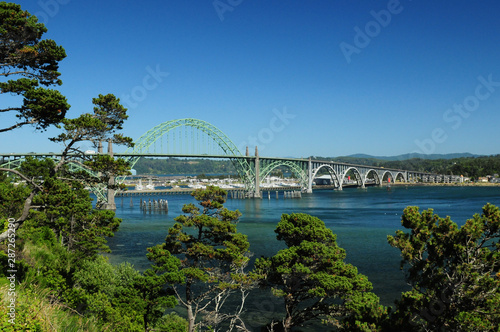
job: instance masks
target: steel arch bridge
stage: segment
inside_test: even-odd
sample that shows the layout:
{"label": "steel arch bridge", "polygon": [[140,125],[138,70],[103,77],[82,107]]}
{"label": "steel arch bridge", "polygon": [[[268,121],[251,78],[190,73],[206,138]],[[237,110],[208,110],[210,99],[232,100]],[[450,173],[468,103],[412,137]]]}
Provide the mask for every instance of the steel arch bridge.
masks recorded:
{"label": "steel arch bridge", "polygon": [[[260,197],[260,187],[265,178],[275,169],[282,166],[288,167],[296,176],[303,191],[312,192],[312,181],[321,167],[328,167],[331,171],[335,180],[336,187],[341,190],[343,186],[345,176],[350,170],[354,171],[359,186],[364,187],[367,181],[369,172],[374,172],[377,179],[377,184],[381,185],[386,174],[394,179],[400,175],[407,182],[407,177],[404,171],[393,170],[330,162],[313,161],[306,159],[260,157],[256,148],[255,156],[243,155],[229,137],[216,127],[206,121],[190,118],[183,118],[164,122],[150,129],[137,140],[133,148],[129,148],[125,153],[114,155],[127,157],[132,169],[140,158],[154,155],[161,156],[203,157],[212,158],[228,158],[233,164],[245,186],[248,196]],[[209,143],[210,139],[221,151],[217,153],[204,153],[200,150],[196,152],[179,151],[179,142],[182,148],[193,148],[200,144],[204,145]],[[207,137],[201,138],[198,133],[204,133]],[[161,139],[168,136],[166,144]],[[125,178],[119,178],[118,182],[123,182]],[[161,152],[157,153],[158,145],[160,146]],[[184,130],[188,127],[195,131]],[[164,147],[167,147],[168,151],[164,153]],[[150,152],[153,147],[154,152]]]}
{"label": "steel arch bridge", "polygon": [[[190,133],[192,137],[188,137],[188,131],[183,132],[178,131],[179,135],[178,140],[188,142],[192,149],[196,144],[210,143],[204,137],[194,136],[200,132],[205,134],[221,149],[222,154],[216,155],[200,154],[201,150],[197,153],[190,153],[195,157],[201,157],[205,156],[210,157],[221,156],[228,157],[231,161],[247,188],[251,188],[253,185],[254,171],[251,166],[233,142],[219,129],[206,121],[190,118],[185,118],[164,122],[154,127],[142,135],[135,143],[133,148],[129,148],[125,153],[134,154],[138,156],[131,156],[128,160],[132,169],[142,156],[147,155],[150,148],[154,146],[157,141],[164,142],[160,139],[177,129],[189,127],[196,131]],[[175,147],[176,134],[172,135],[174,142],[173,146]],[[168,151],[176,155],[177,151]],[[185,157],[191,155],[184,153]],[[163,154],[163,142],[161,148]]]}
{"label": "steel arch bridge", "polygon": [[[312,192],[313,181],[322,168],[327,169],[335,188],[341,190],[349,172],[353,173],[358,186],[363,187],[368,183],[382,185],[384,181],[388,182],[392,180],[434,182],[439,181],[448,182],[452,181],[451,176],[447,176],[364,165],[359,165],[329,161],[295,158],[260,157],[256,147],[254,156],[250,156],[247,148],[246,155],[242,154],[233,142],[220,130],[208,122],[198,119],[186,118],[164,122],[150,129],[134,142],[135,146],[122,153],[111,153],[113,148],[109,147],[108,153],[116,157],[126,158],[132,168],[141,157],[180,157],[229,159],[233,164],[245,186],[248,197],[260,197],[260,187],[265,178],[276,168],[282,166],[288,167],[299,180],[300,186],[304,192]],[[43,158],[50,157],[57,161],[61,154],[49,153],[41,153],[21,154],[12,153],[0,155],[0,167],[7,168],[17,168],[27,154],[37,158]],[[98,202],[106,203],[114,199],[114,192],[103,185],[91,187],[92,192],[97,196]],[[69,166],[75,170],[86,170],[81,164],[75,163]],[[115,179],[119,182],[123,182],[125,178]],[[156,149],[162,150],[159,154]]]}

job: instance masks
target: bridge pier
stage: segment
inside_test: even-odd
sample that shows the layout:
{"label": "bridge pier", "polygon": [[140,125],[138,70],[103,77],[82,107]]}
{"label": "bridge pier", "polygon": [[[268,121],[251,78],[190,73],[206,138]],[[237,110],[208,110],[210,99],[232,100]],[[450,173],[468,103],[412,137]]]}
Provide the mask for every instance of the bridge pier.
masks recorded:
{"label": "bridge pier", "polygon": [[311,193],[313,192],[312,187],[313,180],[312,167],[312,161],[311,157],[309,157],[308,164],[308,186],[306,190],[306,193]]}
{"label": "bridge pier", "polygon": [[[107,198],[107,202],[104,204],[103,209],[108,210],[116,210],[115,195],[115,189],[113,189],[115,184],[115,177],[112,173],[108,181]],[[110,138],[108,141],[108,153],[112,158],[113,156],[112,141]],[[100,141],[100,148],[102,152],[102,144]]]}
{"label": "bridge pier", "polygon": [[258,147],[256,145],[255,150],[255,185],[254,198],[261,198],[260,189],[260,175],[259,177],[260,171],[260,164],[258,151]]}

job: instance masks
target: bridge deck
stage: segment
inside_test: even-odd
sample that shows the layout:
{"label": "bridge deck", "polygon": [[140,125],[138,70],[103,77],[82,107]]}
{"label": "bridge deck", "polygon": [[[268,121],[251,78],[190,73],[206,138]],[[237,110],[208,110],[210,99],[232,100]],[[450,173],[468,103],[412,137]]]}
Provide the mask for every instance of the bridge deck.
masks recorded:
{"label": "bridge deck", "polygon": [[[176,189],[166,189],[144,190],[135,190],[117,191],[115,194],[116,197],[143,196],[165,195],[186,194],[190,194],[197,189],[193,188],[178,188]],[[297,186],[284,186],[280,187],[266,188],[261,188],[261,192],[265,192],[270,191],[270,192],[283,191],[292,191],[301,190],[301,187]],[[245,188],[224,188],[228,193],[237,191],[246,192]]]}

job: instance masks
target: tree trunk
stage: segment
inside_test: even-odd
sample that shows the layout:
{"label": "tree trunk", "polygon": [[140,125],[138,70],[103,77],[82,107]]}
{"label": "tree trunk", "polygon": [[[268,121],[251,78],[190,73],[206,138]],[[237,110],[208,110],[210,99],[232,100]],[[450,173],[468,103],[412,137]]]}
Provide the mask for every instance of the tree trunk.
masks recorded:
{"label": "tree trunk", "polygon": [[149,322],[147,318],[147,313],[143,315],[144,319],[144,331],[147,332],[148,330],[148,324]]}
{"label": "tree trunk", "polygon": [[191,332],[195,332],[195,317],[193,314],[193,309],[191,304],[188,304],[187,306],[188,324],[189,322],[188,331]]}
{"label": "tree trunk", "polygon": [[[14,223],[15,228],[14,228],[17,232],[17,230],[28,217],[29,215],[29,211],[31,207],[33,197],[38,193],[38,190],[33,189],[29,196],[26,198],[21,216]],[[0,234],[0,243],[8,238],[9,230],[6,230],[6,231]]]}
{"label": "tree trunk", "polygon": [[191,284],[191,280],[190,280],[186,282],[186,306],[188,318],[188,324],[189,324],[188,328],[188,332],[195,332],[195,315],[193,312],[192,299]]}
{"label": "tree trunk", "polygon": [[283,321],[283,331],[285,332],[289,332],[293,326],[292,323],[292,313],[293,313],[296,306],[293,300],[292,300],[287,297],[285,300],[286,316],[284,320]]}
{"label": "tree trunk", "polygon": [[291,331],[292,325],[292,317],[288,315],[287,316],[283,322],[283,330],[284,332],[288,332]]}

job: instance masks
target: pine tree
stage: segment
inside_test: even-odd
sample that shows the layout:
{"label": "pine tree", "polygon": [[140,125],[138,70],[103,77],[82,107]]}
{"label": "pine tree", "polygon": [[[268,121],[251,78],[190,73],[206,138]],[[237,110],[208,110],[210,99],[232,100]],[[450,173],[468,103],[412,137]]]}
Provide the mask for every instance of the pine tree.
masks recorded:
{"label": "pine tree", "polygon": [[500,208],[487,203],[483,208],[481,215],[476,214],[460,227],[448,217],[442,218],[434,214],[432,208],[419,213],[418,207],[410,206],[405,209],[400,223],[412,232],[408,233],[398,230],[395,236],[388,236],[388,244],[401,250],[402,259],[400,268],[405,269],[407,282],[414,288],[410,291],[405,293],[397,304],[397,310],[394,315],[394,321],[399,327],[404,326],[407,331],[499,331],[500,321]]}
{"label": "pine tree", "polygon": [[[176,223],[170,228],[164,243],[148,249],[148,258],[154,262],[153,269],[158,272],[164,272],[169,274],[169,282],[176,294],[179,303],[187,309],[189,328],[189,332],[193,332],[201,323],[196,321],[199,313],[205,314],[204,318],[211,322],[212,328],[217,329],[224,320],[238,318],[233,315],[221,315],[221,309],[223,302],[217,300],[224,299],[233,291],[249,283],[242,270],[249,261],[248,254],[249,244],[245,235],[237,232],[236,223],[241,214],[237,211],[231,211],[223,206],[227,196],[227,192],[217,187],[210,186],[205,190],[201,189],[195,190],[192,194],[199,203],[200,207],[192,203],[184,205],[182,211],[186,214],[175,218]],[[176,261],[180,263],[178,271],[174,268]]]}
{"label": "pine tree", "polygon": [[385,314],[385,308],[379,306],[379,299],[375,294],[371,293],[372,285],[366,276],[358,273],[357,268],[344,262],[346,255],[345,250],[339,247],[336,242],[336,236],[320,219],[306,214],[298,213],[294,214],[283,214],[276,228],[277,239],[284,241],[287,247],[271,257],[257,259],[255,264],[256,272],[263,276],[263,286],[272,288],[273,295],[283,299],[285,316],[277,327],[285,331],[289,331],[294,327],[300,326],[309,321],[318,320],[352,331],[368,331],[377,329],[377,321],[383,318]]}

